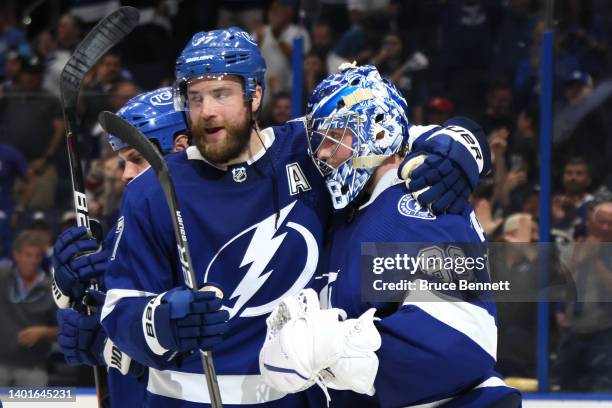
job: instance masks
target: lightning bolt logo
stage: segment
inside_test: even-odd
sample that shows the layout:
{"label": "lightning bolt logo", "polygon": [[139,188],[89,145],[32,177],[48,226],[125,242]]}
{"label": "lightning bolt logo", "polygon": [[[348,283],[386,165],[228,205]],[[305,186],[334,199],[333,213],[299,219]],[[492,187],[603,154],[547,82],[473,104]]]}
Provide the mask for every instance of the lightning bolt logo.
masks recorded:
{"label": "lightning bolt logo", "polygon": [[[317,241],[311,232],[304,226],[294,222],[286,221],[286,228],[302,237],[306,250],[304,267],[299,273],[295,273],[295,280],[289,289],[277,287],[271,288],[269,293],[277,293],[276,297],[262,304],[249,304],[251,300],[264,285],[274,271],[266,268],[281,246],[288,232],[276,235],[275,222],[276,214],[273,214],[263,220],[247,228],[235,236],[223,245],[211,260],[204,275],[204,282],[208,281],[211,270],[217,259],[235,242],[253,231],[251,239],[240,264],[240,268],[249,267],[227,300],[235,300],[233,307],[223,306],[230,314],[230,318],[236,317],[240,311],[240,317],[253,317],[268,314],[283,298],[297,293],[310,281],[316,269],[319,253]],[[296,204],[297,200],[289,204],[279,212],[279,225],[283,224]]]}
{"label": "lightning bolt logo", "polygon": [[[229,311],[231,315],[237,313],[248,300],[252,298],[268,279],[273,270],[266,271],[267,266],[275,254],[282,243],[287,233],[286,232],[276,236],[275,221],[276,214],[273,214],[255,226],[256,229],[240,265],[240,269],[250,264],[250,266],[244,277],[231,295],[229,299],[237,299],[234,305]],[[296,203],[295,201],[281,210],[279,221],[279,225],[283,225],[282,224]]]}

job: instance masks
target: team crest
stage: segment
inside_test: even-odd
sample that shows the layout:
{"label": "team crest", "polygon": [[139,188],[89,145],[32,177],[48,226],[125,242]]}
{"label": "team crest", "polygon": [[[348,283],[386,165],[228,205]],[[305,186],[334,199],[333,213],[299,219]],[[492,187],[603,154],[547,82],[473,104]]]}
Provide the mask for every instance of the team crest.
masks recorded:
{"label": "team crest", "polygon": [[247,173],[245,168],[244,167],[240,167],[232,169],[233,180],[239,183],[244,182],[247,178]]}
{"label": "team crest", "polygon": [[411,194],[406,194],[401,197],[398,203],[398,211],[404,216],[431,220],[436,219],[436,216],[432,214],[430,210],[421,206],[412,196]]}

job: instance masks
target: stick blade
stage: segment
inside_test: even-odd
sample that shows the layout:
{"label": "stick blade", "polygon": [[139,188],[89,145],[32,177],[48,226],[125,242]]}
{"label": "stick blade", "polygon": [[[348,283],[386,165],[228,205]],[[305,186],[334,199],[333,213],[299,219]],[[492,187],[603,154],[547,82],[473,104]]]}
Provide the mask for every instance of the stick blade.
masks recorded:
{"label": "stick blade", "polygon": [[106,132],[120,139],[138,151],[157,173],[165,167],[165,163],[161,155],[155,146],[136,128],[128,122],[119,116],[109,111],[102,111],[98,117],[98,121]]}
{"label": "stick blade", "polygon": [[62,71],[60,83],[63,103],[65,108],[75,108],[81,83],[86,74],[96,63],[102,56],[118,43],[138,25],[139,17],[139,12],[135,7],[125,6],[118,9],[101,20],[86,36],[79,44]]}

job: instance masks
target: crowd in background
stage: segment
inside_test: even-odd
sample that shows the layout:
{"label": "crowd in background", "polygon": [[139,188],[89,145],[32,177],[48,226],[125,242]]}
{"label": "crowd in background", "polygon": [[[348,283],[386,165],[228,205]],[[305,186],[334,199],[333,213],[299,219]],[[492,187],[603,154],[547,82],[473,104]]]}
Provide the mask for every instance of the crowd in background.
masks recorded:
{"label": "crowd in background", "polygon": [[[126,40],[106,55],[86,77],[79,102],[78,148],[85,168],[90,214],[109,228],[115,220],[125,182],[121,179],[122,163],[110,148],[96,117],[101,110],[115,111],[139,92],[173,84],[173,65],[180,50],[194,32],[237,25],[252,33],[267,63],[265,103],[258,120],[263,127],[283,123],[292,117],[292,48],[295,37],[303,37],[303,100],[300,109],[304,111],[308,96],[321,80],[345,61],[374,65],[403,92],[409,104],[409,118],[413,124],[439,124],[454,115],[466,115],[481,124],[489,138],[494,170],[473,194],[472,201],[479,220],[492,242],[538,242],[540,91],[539,72],[544,0],[238,0],[214,1],[186,0],[58,0],[43,2],[31,10],[31,2],[4,1],[0,3],[0,239],[0,290],[9,290],[13,302],[34,302],[47,308],[37,316],[24,318],[33,329],[25,332],[15,319],[6,325],[0,317],[0,331],[14,330],[13,350],[38,346],[45,356],[53,339],[53,322],[45,318],[54,306],[34,289],[47,284],[48,256],[55,235],[75,223],[58,79],[71,52],[96,21],[119,5],[134,5],[142,11],[140,25]],[[554,14],[554,87],[552,237],[562,247],[577,242],[599,243],[612,241],[612,79],[609,73],[612,66],[612,4],[604,0],[556,0]],[[554,385],[568,391],[612,391],[612,307],[612,303],[558,303],[551,312],[551,351]],[[520,306],[500,304],[499,371],[508,376],[535,377],[536,303]],[[578,286],[591,294],[607,289],[612,294],[611,259],[598,248],[573,252],[566,265]],[[533,280],[537,269],[527,255],[504,253],[502,269]],[[68,374],[51,376],[50,382],[58,384],[76,374],[55,361],[54,368]],[[38,369],[47,369],[50,362],[43,359],[33,365]],[[22,252],[35,248],[27,263]],[[0,357],[0,382],[5,361]]]}

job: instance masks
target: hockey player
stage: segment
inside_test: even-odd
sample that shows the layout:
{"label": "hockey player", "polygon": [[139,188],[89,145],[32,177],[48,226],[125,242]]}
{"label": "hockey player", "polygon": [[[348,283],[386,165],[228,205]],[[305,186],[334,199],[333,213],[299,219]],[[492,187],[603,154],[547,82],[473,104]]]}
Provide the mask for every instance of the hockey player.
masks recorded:
{"label": "hockey player", "polygon": [[[456,283],[461,279],[472,282],[488,282],[486,267],[462,275],[462,271],[424,268],[415,283],[425,282],[425,288],[407,291],[400,304],[380,301],[362,302],[362,243],[411,242],[420,244],[405,247],[409,256],[448,259],[485,257],[484,235],[469,205],[461,214],[434,215],[428,208],[421,207],[398,183],[397,168],[405,151],[415,147],[415,138],[424,128],[409,125],[405,113],[406,103],[394,86],[381,78],[375,67],[364,66],[348,68],[325,79],[315,90],[309,101],[309,142],[311,156],[324,178],[336,209],[353,212],[349,222],[342,212],[336,216],[327,248],[319,269],[327,284],[322,292],[322,310],[315,292],[310,289],[283,301],[268,319],[268,334],[260,356],[260,368],[268,384],[285,392],[296,392],[307,388],[316,382],[331,391],[331,407],[403,407],[412,405],[460,407],[515,407],[521,405],[518,391],[508,387],[494,374],[497,335],[495,305],[485,296],[449,289],[445,291],[429,289],[427,282]],[[467,118],[454,118],[444,125],[427,128],[425,136],[430,138],[441,132],[469,140],[482,129]]]}
{"label": "hockey player", "polygon": [[[64,306],[68,303],[77,302],[77,308],[82,309],[78,303],[83,297],[91,279],[96,279],[104,290],[104,275],[109,259],[112,255],[111,246],[114,235],[120,232],[113,229],[99,250],[97,241],[87,236],[87,230],[83,227],[75,227],[67,230],[59,236],[54,246],[53,262],[54,266],[54,276],[60,297],[57,317],[59,330],[58,335],[58,343],[69,364],[109,365],[109,376],[110,406],[139,405],[143,399],[146,383],[146,368],[114,348],[100,325],[100,311],[105,297],[103,292],[93,291],[88,292],[88,300],[93,306],[101,308],[89,316]],[[173,110],[172,88],[167,87],[139,95],[129,101],[118,113],[122,117],[141,130],[158,148],[163,155],[184,149],[187,144],[186,127],[182,112]],[[123,178],[127,183],[150,166],[139,153],[114,136],[109,135],[109,141],[112,148],[120,156],[124,163]]]}
{"label": "hockey player", "polygon": [[[199,286],[212,282],[224,291],[223,314],[217,311],[221,303],[214,297],[196,298],[184,285],[168,210],[162,190],[149,170],[127,185],[122,205],[121,234],[116,235],[112,257],[106,278],[108,293],[102,314],[102,323],[110,337],[126,353],[150,368],[146,401],[148,406],[207,406],[210,402],[197,349],[214,348],[215,366],[224,406],[305,406],[305,394],[287,396],[268,387],[261,377],[257,360],[266,330],[265,317],[283,297],[296,293],[308,283],[315,273],[330,208],[324,184],[308,156],[303,120],[291,121],[285,125],[259,130],[255,117],[263,97],[265,64],[257,46],[247,33],[235,28],[196,33],[178,58],[176,68],[176,97],[178,105],[185,107],[195,145],[166,159],[174,182]],[[479,170],[470,156],[465,168],[453,163],[443,177],[453,176],[458,188],[448,196],[443,182],[427,191],[434,199],[447,199],[444,209],[466,198],[459,186],[467,186],[467,176],[477,179]],[[424,150],[448,163],[448,155],[434,152],[436,144],[432,140]],[[201,319],[189,319],[194,308],[204,310]]]}

